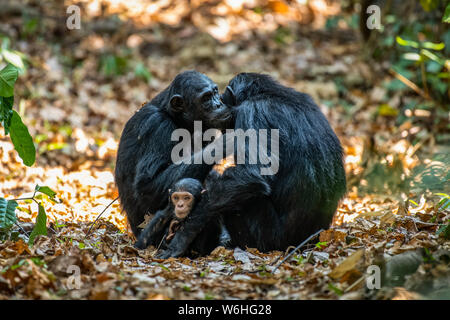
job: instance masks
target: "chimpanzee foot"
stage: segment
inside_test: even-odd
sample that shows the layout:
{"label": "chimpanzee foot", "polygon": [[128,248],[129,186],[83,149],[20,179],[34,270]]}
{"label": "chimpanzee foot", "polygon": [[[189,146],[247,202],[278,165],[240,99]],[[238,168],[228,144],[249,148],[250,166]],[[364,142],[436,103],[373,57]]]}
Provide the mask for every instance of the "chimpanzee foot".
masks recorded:
{"label": "chimpanzee foot", "polygon": [[155,256],[155,258],[160,259],[167,259],[173,257],[179,257],[183,255],[183,252],[182,252],[168,248],[162,251],[158,252]]}

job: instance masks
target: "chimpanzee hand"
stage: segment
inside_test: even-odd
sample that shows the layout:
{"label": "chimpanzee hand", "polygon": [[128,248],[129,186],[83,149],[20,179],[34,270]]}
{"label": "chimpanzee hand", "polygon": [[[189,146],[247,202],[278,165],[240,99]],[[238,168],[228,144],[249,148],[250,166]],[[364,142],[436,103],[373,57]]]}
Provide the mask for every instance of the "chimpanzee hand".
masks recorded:
{"label": "chimpanzee hand", "polygon": [[156,245],[161,240],[164,235],[164,230],[170,219],[171,215],[170,211],[164,210],[159,210],[152,219],[140,234],[138,240],[135,244],[135,247],[139,249],[144,249],[151,245]]}
{"label": "chimpanzee hand", "polygon": [[182,228],[176,232],[174,237],[171,241],[167,248],[167,249],[161,251],[156,254],[155,258],[160,259],[167,259],[171,257],[179,257],[185,254],[189,246],[194,239],[196,235],[191,233],[184,228]]}

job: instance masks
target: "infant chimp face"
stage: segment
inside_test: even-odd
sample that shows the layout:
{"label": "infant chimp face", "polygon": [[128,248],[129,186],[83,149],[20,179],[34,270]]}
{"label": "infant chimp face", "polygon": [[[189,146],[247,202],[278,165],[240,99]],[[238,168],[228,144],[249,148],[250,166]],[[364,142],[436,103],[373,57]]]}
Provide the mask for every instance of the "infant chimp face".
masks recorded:
{"label": "infant chimp face", "polygon": [[183,219],[187,217],[190,212],[192,208],[194,203],[194,199],[193,195],[189,192],[185,191],[177,191],[179,192],[174,192],[171,196],[171,200],[174,206],[174,212],[177,218],[179,219]]}

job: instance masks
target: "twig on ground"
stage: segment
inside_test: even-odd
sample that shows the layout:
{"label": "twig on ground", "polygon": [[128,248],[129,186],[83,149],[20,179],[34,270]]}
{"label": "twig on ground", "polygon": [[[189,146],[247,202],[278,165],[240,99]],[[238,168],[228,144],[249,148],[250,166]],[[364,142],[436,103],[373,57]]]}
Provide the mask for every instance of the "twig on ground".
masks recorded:
{"label": "twig on ground", "polygon": [[109,203],[105,208],[97,217],[90,227],[88,231],[85,236],[85,240],[86,238],[90,233],[93,227],[102,215],[115,201],[119,199],[119,197],[116,198]]}
{"label": "twig on ground", "polygon": [[310,241],[320,234],[325,229],[321,229],[309,237],[305,240],[292,251],[272,270],[272,274],[288,259],[298,250],[305,245]]}

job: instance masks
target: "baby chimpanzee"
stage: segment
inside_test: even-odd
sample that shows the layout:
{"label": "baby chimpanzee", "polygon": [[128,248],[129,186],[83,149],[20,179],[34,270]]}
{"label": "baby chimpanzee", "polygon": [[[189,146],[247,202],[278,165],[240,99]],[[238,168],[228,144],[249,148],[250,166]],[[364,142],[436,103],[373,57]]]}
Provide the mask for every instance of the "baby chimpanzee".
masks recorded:
{"label": "baby chimpanzee", "polygon": [[[208,199],[206,191],[198,180],[190,178],[185,178],[176,182],[173,187],[169,190],[169,205],[164,209],[158,211],[139,236],[136,244],[136,248],[143,249],[149,245],[153,245],[163,249],[171,248],[172,252],[175,247],[179,254],[192,255],[198,254],[202,255],[209,254],[219,243],[221,236],[221,225],[219,219],[209,221],[202,231],[198,232],[198,225],[204,225],[204,220],[206,216],[204,212],[204,207]],[[158,257],[164,258],[164,251]],[[184,223],[189,219],[189,224]],[[179,230],[183,230],[183,232],[176,232]]]}

